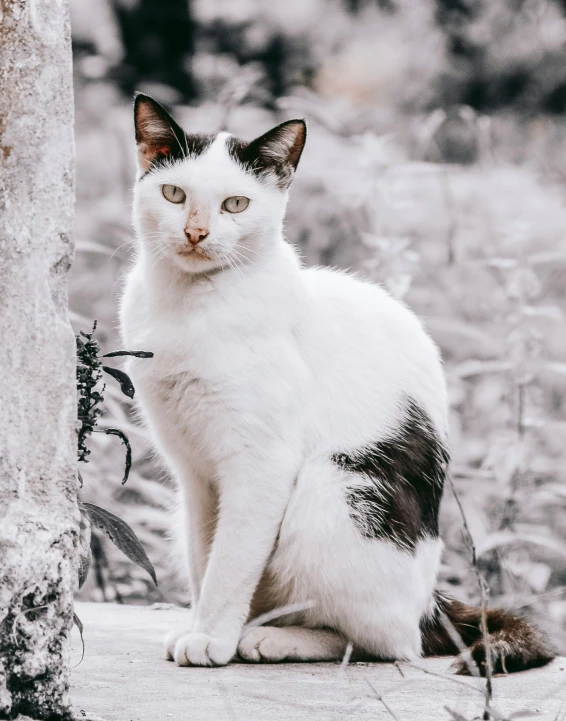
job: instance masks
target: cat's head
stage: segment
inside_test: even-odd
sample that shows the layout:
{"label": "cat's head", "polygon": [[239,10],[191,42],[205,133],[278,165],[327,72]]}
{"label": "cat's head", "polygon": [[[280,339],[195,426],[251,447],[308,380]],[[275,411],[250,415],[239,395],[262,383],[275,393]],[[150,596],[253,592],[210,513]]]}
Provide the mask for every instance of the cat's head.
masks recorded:
{"label": "cat's head", "polygon": [[145,246],[149,258],[167,258],[188,273],[205,273],[214,269],[255,262],[269,251],[269,245],[279,233],[284,216],[288,189],[299,161],[306,139],[306,126],[303,120],[286,121],[251,142],[242,141],[226,133],[211,135],[186,133],[156,101],[140,93],[135,100],[134,115],[139,173],[134,195],[134,220],[140,240]]}

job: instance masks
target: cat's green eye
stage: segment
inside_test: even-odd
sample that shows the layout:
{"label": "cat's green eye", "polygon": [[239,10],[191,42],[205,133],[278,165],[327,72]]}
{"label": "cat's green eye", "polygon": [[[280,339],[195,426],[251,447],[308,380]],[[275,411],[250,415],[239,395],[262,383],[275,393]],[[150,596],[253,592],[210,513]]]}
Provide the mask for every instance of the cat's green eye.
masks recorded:
{"label": "cat's green eye", "polygon": [[183,203],[186,198],[186,194],[182,189],[174,185],[166,184],[161,186],[162,193],[165,199],[172,203],[177,204]]}
{"label": "cat's green eye", "polygon": [[250,201],[248,197],[242,196],[233,196],[228,198],[224,201],[222,205],[222,209],[234,214],[239,213],[245,210],[248,206]]}

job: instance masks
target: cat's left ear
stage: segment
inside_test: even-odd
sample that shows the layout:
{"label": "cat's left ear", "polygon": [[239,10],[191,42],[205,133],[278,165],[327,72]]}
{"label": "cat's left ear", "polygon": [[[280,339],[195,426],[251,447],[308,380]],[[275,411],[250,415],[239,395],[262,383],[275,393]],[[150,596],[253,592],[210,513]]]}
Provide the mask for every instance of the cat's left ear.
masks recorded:
{"label": "cat's left ear", "polygon": [[306,140],[307,130],[305,120],[297,119],[284,122],[254,140],[246,146],[240,149],[239,158],[256,175],[273,178],[279,188],[285,189],[290,185],[303,151]]}
{"label": "cat's left ear", "polygon": [[173,156],[180,152],[186,143],[184,132],[162,106],[150,97],[139,93],[135,98],[134,111],[135,136],[138,154],[138,165],[143,172],[147,172],[156,161]]}

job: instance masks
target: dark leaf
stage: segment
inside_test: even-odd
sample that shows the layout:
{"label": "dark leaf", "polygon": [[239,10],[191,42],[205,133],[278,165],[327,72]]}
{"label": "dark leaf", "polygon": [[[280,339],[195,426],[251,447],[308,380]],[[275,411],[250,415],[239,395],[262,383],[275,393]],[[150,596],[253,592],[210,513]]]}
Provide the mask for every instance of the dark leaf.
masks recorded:
{"label": "dark leaf", "polygon": [[81,658],[78,665],[82,662],[84,658],[85,648],[83,633],[84,628],[82,623],[80,619],[74,611],[73,616],[73,622],[77,627],[79,631],[81,640],[82,648],[82,653]]}
{"label": "dark leaf", "polygon": [[133,398],[135,393],[135,389],[131,380],[127,374],[124,371],[107,366],[102,366],[103,370],[107,373],[113,377],[119,382],[121,390],[127,397]]}
{"label": "dark leaf", "polygon": [[91,556],[89,547],[89,553],[84,555],[81,554],[79,560],[79,590],[83,586],[88,574],[90,567]]}
{"label": "dark leaf", "polygon": [[130,351],[120,350],[118,351],[114,351],[104,354],[103,357],[133,356],[139,358],[150,358],[154,357],[154,353],[146,351]]}
{"label": "dark leaf", "polygon": [[116,546],[120,550],[132,561],[148,572],[157,586],[157,581],[155,571],[143,547],[130,526],[121,519],[109,512],[93,504],[87,503],[83,504],[89,515],[91,522],[100,530],[105,533]]}
{"label": "dark leaf", "polygon": [[97,326],[97,320],[93,320],[93,327],[91,333],[88,334],[81,331],[80,332],[81,335],[89,340],[93,337],[92,336],[96,330]]}
{"label": "dark leaf", "polygon": [[79,530],[79,567],[78,571],[79,581],[79,590],[83,586],[89,572],[91,557],[90,541],[91,537],[91,529],[89,516],[83,504],[79,500],[79,509],[81,514],[81,518]]}
{"label": "dark leaf", "polygon": [[130,443],[128,438],[125,433],[118,429],[110,428],[103,431],[108,435],[114,435],[120,438],[126,447],[126,455],[124,475],[122,482],[122,485],[124,485],[128,479],[131,467],[132,461],[132,451]]}

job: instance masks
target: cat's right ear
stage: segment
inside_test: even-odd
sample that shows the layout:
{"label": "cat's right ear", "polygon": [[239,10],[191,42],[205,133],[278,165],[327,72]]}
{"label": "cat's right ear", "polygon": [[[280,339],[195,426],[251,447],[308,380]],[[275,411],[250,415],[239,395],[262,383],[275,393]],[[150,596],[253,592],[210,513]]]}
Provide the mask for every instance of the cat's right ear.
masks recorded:
{"label": "cat's right ear", "polygon": [[138,165],[142,172],[147,172],[156,161],[175,155],[178,148],[180,150],[185,142],[185,133],[161,105],[147,95],[137,94],[134,103],[134,118]]}

